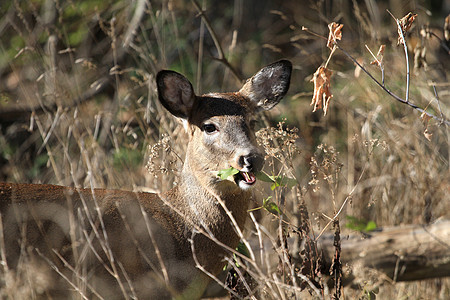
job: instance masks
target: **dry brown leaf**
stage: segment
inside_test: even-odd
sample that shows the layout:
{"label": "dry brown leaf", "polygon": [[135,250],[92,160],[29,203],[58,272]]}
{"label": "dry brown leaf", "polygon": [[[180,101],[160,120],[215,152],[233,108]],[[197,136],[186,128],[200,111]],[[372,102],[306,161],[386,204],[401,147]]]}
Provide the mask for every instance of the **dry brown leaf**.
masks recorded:
{"label": "dry brown leaf", "polygon": [[315,105],[314,106],[313,112],[318,111],[317,110],[322,108],[324,112],[324,115],[326,115],[328,110],[329,101],[333,96],[330,91],[330,80],[332,73],[332,71],[322,66],[317,69],[318,70],[314,73],[312,81],[314,84],[314,91],[312,100],[311,105]]}
{"label": "dry brown leaf", "polygon": [[428,122],[431,118],[431,116],[427,114],[424,112],[423,112],[420,117],[422,120],[425,126],[429,125],[428,124]]}
{"label": "dry brown leaf", "polygon": [[330,31],[327,43],[327,47],[331,49],[333,49],[334,46],[337,40],[341,40],[342,36],[342,29],[344,25],[333,22],[327,25]]}
{"label": "dry brown leaf", "polygon": [[450,14],[445,18],[444,27],[444,37],[446,41],[450,41]]}
{"label": "dry brown leaf", "polygon": [[401,32],[399,27],[398,29],[398,33],[399,37],[398,36],[398,41],[397,45],[399,45],[403,44],[402,34],[405,39],[407,31],[411,28],[413,22],[417,16],[417,14],[414,14],[410,12],[409,13],[399,20],[400,26],[402,31]]}
{"label": "dry brown leaf", "polygon": [[426,52],[427,48],[419,45],[415,47],[414,52],[414,72],[417,73],[419,69],[423,68],[426,71],[428,67],[428,65],[426,59]]}
{"label": "dry brown leaf", "polygon": [[421,37],[423,37],[425,39],[430,39],[431,37],[431,32],[428,25],[422,25],[420,30],[419,32]]}
{"label": "dry brown leaf", "polygon": [[432,134],[428,129],[428,123],[431,118],[432,117],[424,112],[423,112],[420,117],[423,123],[424,123],[425,129],[423,134],[427,140],[431,141]]}
{"label": "dry brown leaf", "polygon": [[423,133],[426,139],[431,142],[432,135],[433,135],[428,129],[427,127],[424,131],[424,133]]}
{"label": "dry brown leaf", "polygon": [[378,67],[382,67],[383,63],[384,53],[385,49],[385,45],[381,45],[378,52],[375,60],[370,63],[372,65],[377,65]]}

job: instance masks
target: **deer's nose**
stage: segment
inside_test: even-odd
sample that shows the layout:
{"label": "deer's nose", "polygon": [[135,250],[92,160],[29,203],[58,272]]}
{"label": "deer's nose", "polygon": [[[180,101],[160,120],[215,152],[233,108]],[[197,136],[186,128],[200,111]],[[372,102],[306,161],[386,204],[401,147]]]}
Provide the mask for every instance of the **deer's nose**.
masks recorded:
{"label": "deer's nose", "polygon": [[238,158],[237,162],[241,170],[248,172],[257,172],[261,170],[263,166],[264,162],[264,159],[261,154],[257,153],[252,153],[244,155],[239,155]]}

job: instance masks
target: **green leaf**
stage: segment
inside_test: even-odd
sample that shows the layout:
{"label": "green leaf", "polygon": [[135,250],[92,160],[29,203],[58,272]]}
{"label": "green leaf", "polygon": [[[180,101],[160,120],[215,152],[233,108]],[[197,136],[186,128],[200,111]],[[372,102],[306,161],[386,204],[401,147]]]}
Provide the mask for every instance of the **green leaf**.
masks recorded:
{"label": "green leaf", "polygon": [[293,178],[290,178],[286,176],[282,176],[276,175],[270,176],[263,172],[259,172],[256,174],[256,178],[264,182],[267,182],[272,183],[271,187],[271,191],[280,186],[286,186],[289,188],[291,188],[297,185],[297,180]]}
{"label": "green leaf", "polygon": [[225,180],[230,176],[232,176],[239,173],[240,171],[238,169],[231,167],[227,169],[220,170],[217,175],[221,178],[219,179]]}
{"label": "green leaf", "polygon": [[283,215],[282,214],[282,212],[278,206],[274,202],[270,201],[268,201],[272,198],[270,195],[269,197],[263,200],[263,208],[267,210],[269,212],[277,216]]}
{"label": "green leaf", "polygon": [[346,225],[347,228],[357,231],[364,232],[369,232],[375,230],[377,226],[375,222],[373,221],[368,221],[368,222],[363,219],[359,219],[353,216],[346,216],[346,217],[348,221]]}
{"label": "green leaf", "polygon": [[250,258],[250,253],[248,249],[245,244],[241,241],[238,245],[236,249],[238,253],[240,253],[249,258]]}
{"label": "green leaf", "polygon": [[[236,248],[236,251],[241,254],[249,258],[250,258],[250,253],[248,249],[245,244],[244,244],[241,240]],[[236,254],[233,254],[234,262],[236,267],[240,268],[242,266],[240,266],[238,258]],[[225,271],[225,268],[224,269]]]}
{"label": "green leaf", "polygon": [[292,188],[298,184],[297,180],[293,178],[285,177],[284,179],[285,184],[288,188]]}
{"label": "green leaf", "polygon": [[259,172],[255,174],[256,178],[259,180],[260,180],[264,182],[273,182],[273,179],[265,173],[263,172]]}
{"label": "green leaf", "polygon": [[281,186],[285,186],[289,188],[290,188],[294,187],[297,183],[297,181],[295,179],[284,176],[272,176],[273,178],[274,183],[272,184],[271,189],[273,190],[277,187]]}
{"label": "green leaf", "polygon": [[267,197],[269,198],[263,199],[263,207],[267,204],[272,197],[272,196]]}
{"label": "green leaf", "polygon": [[365,231],[368,232],[375,230],[377,227],[376,223],[373,221],[369,221],[366,226]]}

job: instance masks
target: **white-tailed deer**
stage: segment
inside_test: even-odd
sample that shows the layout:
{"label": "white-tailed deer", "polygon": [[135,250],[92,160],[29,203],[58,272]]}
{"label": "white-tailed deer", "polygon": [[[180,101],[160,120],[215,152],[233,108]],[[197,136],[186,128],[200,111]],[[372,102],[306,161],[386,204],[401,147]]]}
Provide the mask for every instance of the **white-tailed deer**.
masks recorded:
{"label": "white-tailed deer", "polygon": [[[292,66],[289,61],[281,60],[263,68],[245,83],[238,93],[213,93],[202,96],[195,96],[191,83],[182,75],[173,71],[160,71],[156,77],[159,99],[163,106],[175,116],[185,120],[189,138],[184,166],[177,185],[167,193],[157,194],[98,189],[84,189],[42,184],[26,184],[0,183],[0,208],[3,231],[0,251],[5,274],[25,265],[30,273],[34,267],[50,266],[59,273],[50,280],[35,289],[45,297],[66,297],[69,290],[86,298],[103,298],[108,299],[134,297],[148,298],[157,296],[161,298],[177,297],[189,299],[200,298],[210,278],[199,269],[198,264],[211,274],[217,274],[224,266],[223,258],[228,252],[227,247],[234,249],[240,240],[237,231],[242,230],[246,219],[248,205],[252,195],[249,189],[256,181],[255,172],[261,170],[264,160],[255,138],[253,120],[257,111],[272,109],[288,91]],[[221,180],[217,175],[218,171],[230,167],[240,170],[232,180]],[[48,273],[38,269],[41,277]]]}

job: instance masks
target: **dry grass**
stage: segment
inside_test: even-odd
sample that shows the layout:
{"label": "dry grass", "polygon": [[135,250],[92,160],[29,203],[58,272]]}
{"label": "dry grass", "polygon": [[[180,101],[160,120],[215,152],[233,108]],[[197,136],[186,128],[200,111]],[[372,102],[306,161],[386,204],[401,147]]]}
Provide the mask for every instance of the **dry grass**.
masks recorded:
{"label": "dry grass", "polygon": [[[383,7],[368,7],[350,5],[323,7],[305,1],[303,7],[312,7],[306,13],[294,0],[280,4],[262,2],[256,9],[246,7],[252,3],[237,1],[233,4],[206,3],[206,12],[229,62],[239,72],[248,76],[267,63],[283,57],[293,60],[295,72],[289,95],[275,111],[264,116],[258,136],[267,153],[265,169],[267,173],[295,178],[298,183],[294,188],[279,187],[271,191],[270,184],[262,183],[256,192],[261,200],[269,197],[284,213],[281,218],[264,210],[252,213],[247,227],[250,256],[237,272],[248,271],[256,283],[243,284],[244,291],[259,284],[259,298],[291,299],[297,297],[330,297],[334,292],[325,285],[326,273],[318,277],[310,272],[299,274],[293,262],[296,257],[308,258],[313,252],[298,254],[302,245],[287,243],[289,235],[305,243],[308,234],[321,232],[340,209],[339,222],[343,236],[352,230],[345,228],[347,215],[373,222],[380,226],[429,223],[450,216],[449,127],[430,119],[427,129],[418,112],[392,99],[363,74],[355,76],[355,67],[338,50],[328,66],[333,70],[332,87],[333,97],[326,118],[309,106],[312,86],[309,82],[315,69],[329,56],[324,42],[300,30],[303,25],[325,36],[327,32],[326,23],[338,17],[344,25],[343,46],[380,79],[379,69],[369,64],[372,59],[363,44],[377,50],[382,40],[388,48],[385,58],[386,84],[401,96],[405,90],[405,61],[402,49],[396,47],[396,29]],[[176,175],[183,161],[187,139],[182,126],[163,109],[157,100],[154,78],[157,71],[164,68],[176,69],[191,79],[197,92],[233,90],[240,85],[228,67],[213,59],[218,51],[191,2],[180,1],[120,2],[76,5],[69,2],[54,6],[53,1],[38,1],[30,5],[17,1],[6,1],[0,21],[0,114],[0,180],[164,192],[176,184]],[[371,270],[357,272],[355,284],[343,290],[346,298],[379,299],[447,299],[450,293],[449,279],[438,279],[409,283],[395,283]],[[427,42],[429,66],[412,73],[410,92],[414,103],[437,115],[450,116],[448,74],[450,60],[431,38]],[[1,274],[3,297],[38,298],[45,271],[37,277],[25,271],[22,277],[4,268]],[[409,41],[418,40],[419,24],[443,25],[443,16],[434,11],[430,18],[418,8],[419,16]],[[3,114],[19,108],[32,108],[33,113]],[[438,102],[430,82],[436,82]],[[391,7],[398,16],[407,12]],[[429,141],[424,134],[425,128],[432,133]]]}

